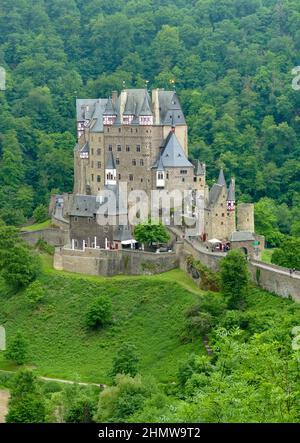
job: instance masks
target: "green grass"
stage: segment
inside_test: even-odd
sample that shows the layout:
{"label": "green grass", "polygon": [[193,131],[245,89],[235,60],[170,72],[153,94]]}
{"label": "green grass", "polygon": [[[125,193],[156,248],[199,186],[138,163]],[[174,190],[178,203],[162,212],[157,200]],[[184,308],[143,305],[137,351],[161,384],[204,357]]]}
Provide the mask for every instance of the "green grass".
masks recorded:
{"label": "green grass", "polygon": [[271,263],[271,259],[273,254],[276,249],[277,248],[273,248],[271,249],[264,249],[264,251],[262,253],[262,261],[266,263]]}
{"label": "green grass", "polygon": [[[83,276],[71,273],[54,271],[51,267],[51,258],[43,256],[44,270],[40,280],[45,290],[45,300],[36,308],[30,306],[22,292],[15,295],[0,298],[0,322],[6,326],[8,340],[18,330],[22,331],[29,341],[29,366],[36,367],[37,374],[46,376],[103,383],[110,383],[108,372],[111,368],[112,360],[122,342],[132,341],[137,347],[140,358],[140,372],[145,375],[152,375],[162,382],[169,382],[175,379],[179,362],[191,352],[204,353],[202,341],[183,345],[180,338],[184,323],[184,314],[187,308],[195,304],[198,296],[201,292],[190,278],[178,269],[155,276],[136,277],[120,276],[112,278]],[[84,323],[85,313],[92,300],[100,294],[107,294],[112,298],[114,309],[114,322],[112,326],[95,332],[87,330]],[[3,353],[0,353],[0,369],[16,369],[4,359]]]}
{"label": "green grass", "polygon": [[51,221],[50,219],[40,223],[36,223],[32,225],[26,226],[21,228],[21,231],[26,232],[36,231],[39,230],[47,228],[51,226]]}

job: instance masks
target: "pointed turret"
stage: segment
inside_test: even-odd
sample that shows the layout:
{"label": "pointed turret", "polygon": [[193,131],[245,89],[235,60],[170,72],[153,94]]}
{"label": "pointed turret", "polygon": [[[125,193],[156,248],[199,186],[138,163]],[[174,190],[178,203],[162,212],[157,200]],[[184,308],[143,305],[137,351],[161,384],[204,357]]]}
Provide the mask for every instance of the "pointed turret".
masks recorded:
{"label": "pointed turret", "polygon": [[223,168],[221,168],[220,171],[217,183],[219,185],[227,187],[224,175]]}
{"label": "pointed turret", "polygon": [[108,153],[108,154],[105,171],[105,184],[108,185],[115,185],[116,183],[116,167],[114,159],[113,154],[110,150]]}
{"label": "pointed turret", "polygon": [[196,171],[196,176],[204,176],[206,173],[206,167],[205,163],[201,163],[198,159]]}
{"label": "pointed turret", "polygon": [[227,197],[227,210],[230,211],[234,211],[235,209],[235,179],[233,178],[231,178],[230,186],[229,187]]}
{"label": "pointed turret", "polygon": [[143,103],[139,113],[139,124],[142,125],[152,125],[153,123],[153,116],[148,97],[146,92],[145,95]]}
{"label": "pointed turret", "polygon": [[110,97],[107,101],[105,109],[103,113],[103,124],[106,125],[110,125],[114,124],[115,120],[116,120],[117,114],[116,110],[114,108],[113,103],[111,98]]}

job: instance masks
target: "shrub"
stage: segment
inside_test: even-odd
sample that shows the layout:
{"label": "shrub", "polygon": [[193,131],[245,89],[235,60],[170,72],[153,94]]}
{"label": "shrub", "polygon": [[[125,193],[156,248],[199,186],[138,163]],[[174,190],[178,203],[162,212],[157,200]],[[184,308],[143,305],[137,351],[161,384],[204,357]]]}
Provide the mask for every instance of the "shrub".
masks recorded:
{"label": "shrub", "polygon": [[31,283],[29,287],[26,290],[25,295],[30,304],[36,304],[40,302],[44,297],[44,291],[40,282],[38,281],[34,281],[36,282]]}
{"label": "shrub", "polygon": [[138,373],[138,366],[139,360],[138,356],[136,352],[137,350],[134,344],[128,343],[124,343],[117,352],[113,361],[113,364],[111,372],[111,376],[114,377],[118,374],[122,374],[129,375],[133,377]]}
{"label": "shrub", "polygon": [[21,333],[22,332],[17,332],[17,334],[16,335],[8,345],[7,350],[5,354],[5,357],[9,360],[13,361],[19,365],[24,364],[27,358],[28,348],[27,342],[25,338]]}
{"label": "shrub", "polygon": [[102,295],[95,300],[91,305],[88,310],[86,314],[86,325],[90,328],[94,328],[103,327],[111,323],[112,319],[112,303],[110,298],[106,295]]}
{"label": "shrub", "polygon": [[45,205],[39,204],[41,205],[37,206],[33,212],[33,216],[35,221],[38,222],[42,222],[48,219],[48,209]]}

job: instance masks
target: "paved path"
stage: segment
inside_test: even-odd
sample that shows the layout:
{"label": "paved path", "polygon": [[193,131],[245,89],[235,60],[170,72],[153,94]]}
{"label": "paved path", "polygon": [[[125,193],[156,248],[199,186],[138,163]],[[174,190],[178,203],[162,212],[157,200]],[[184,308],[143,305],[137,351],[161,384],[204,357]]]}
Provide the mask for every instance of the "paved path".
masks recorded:
{"label": "paved path", "polygon": [[9,392],[8,390],[2,390],[1,388],[0,393],[0,423],[5,423],[5,417],[8,411]]}
{"label": "paved path", "polygon": [[260,262],[255,261],[254,263],[252,260],[251,264],[257,267],[271,271],[282,275],[289,276],[292,278],[296,279],[300,279],[300,273],[296,271],[290,275],[289,269],[283,268],[276,268],[266,263]]}
{"label": "paved path", "polygon": [[[107,387],[107,385],[88,382],[80,382],[72,380],[70,380],[55,378],[39,376],[37,378],[41,380],[48,381],[49,381],[68,384],[77,384],[81,386],[95,386],[105,388]],[[1,370],[0,368],[0,372],[14,374],[17,372],[15,371]]]}

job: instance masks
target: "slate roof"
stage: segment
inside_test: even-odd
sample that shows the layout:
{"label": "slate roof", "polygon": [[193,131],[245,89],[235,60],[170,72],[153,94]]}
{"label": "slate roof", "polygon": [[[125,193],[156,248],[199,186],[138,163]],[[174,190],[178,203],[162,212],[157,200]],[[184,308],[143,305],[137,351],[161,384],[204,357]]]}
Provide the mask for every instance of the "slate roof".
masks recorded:
{"label": "slate roof", "polygon": [[77,121],[90,120],[91,120],[95,111],[95,106],[98,99],[76,99],[76,111]]}
{"label": "slate roof", "polygon": [[[142,109],[144,105],[149,108],[151,113],[150,103],[151,103],[148,91],[145,89],[126,89],[125,91],[127,94],[127,98],[123,115],[130,115],[139,116]],[[118,106],[118,115],[120,111],[120,96],[117,102]],[[144,115],[152,115],[152,113],[148,114],[141,114]]]}
{"label": "slate roof", "polygon": [[123,241],[130,240],[132,239],[132,235],[130,229],[129,230],[128,226],[119,226],[115,231],[113,235],[113,239],[116,241]]}
{"label": "slate roof", "polygon": [[152,113],[149,101],[149,97],[145,93],[144,101],[141,109],[139,113],[140,116],[152,116]]}
{"label": "slate roof", "polygon": [[235,201],[235,191],[234,186],[232,181],[231,180],[230,184],[227,197],[227,201]]}
{"label": "slate roof", "polygon": [[116,167],[113,154],[111,151],[108,151],[108,155],[106,165],[106,169],[116,169]]}
{"label": "slate roof", "polygon": [[158,93],[159,104],[160,116],[160,120],[161,124],[172,125],[177,125],[186,124],[184,116],[181,107],[178,97],[175,91],[169,91],[159,90]]}
{"label": "slate roof", "polygon": [[109,99],[107,101],[104,112],[103,111],[103,115],[117,115],[117,113],[115,109],[114,108],[111,97],[109,97]]}
{"label": "slate roof", "polygon": [[168,136],[164,147],[162,151],[160,156],[153,167],[157,168],[161,160],[161,162],[164,168],[168,168],[179,167],[185,168],[194,167],[190,161],[187,158],[175,133],[171,131]]}
{"label": "slate roof", "polygon": [[247,241],[251,241],[255,240],[253,233],[245,231],[236,231],[231,234],[230,241],[233,242]]}
{"label": "slate roof", "polygon": [[223,188],[223,186],[217,183],[214,183],[210,190],[209,195],[209,206],[213,206],[218,200]]}
{"label": "slate roof", "polygon": [[90,124],[91,128],[91,132],[95,133],[96,132],[103,132],[103,113],[104,113],[107,106],[108,100],[106,99],[98,99],[95,105],[95,110],[92,119],[92,123]]}
{"label": "slate roof", "polygon": [[224,175],[223,169],[221,167],[217,183],[222,186],[223,186],[227,187]]}
{"label": "slate roof", "polygon": [[73,203],[70,211],[70,215],[73,216],[79,216],[92,217],[96,214],[99,204],[96,200],[96,196],[82,195],[77,194],[75,195],[74,196]]}
{"label": "slate roof", "polygon": [[196,176],[201,176],[205,175],[205,172],[206,168],[205,163],[201,163],[198,159],[196,173]]}

